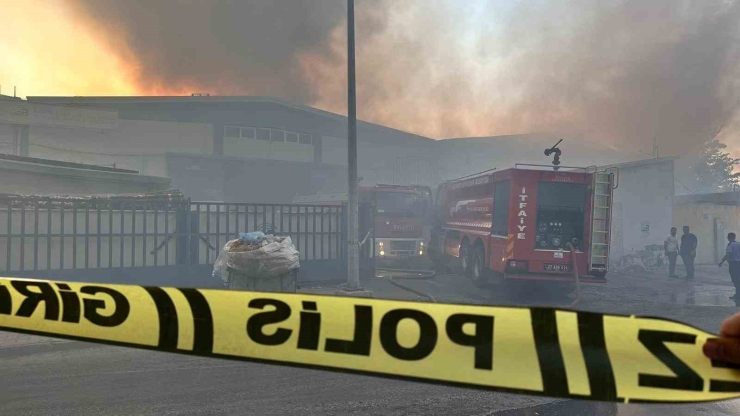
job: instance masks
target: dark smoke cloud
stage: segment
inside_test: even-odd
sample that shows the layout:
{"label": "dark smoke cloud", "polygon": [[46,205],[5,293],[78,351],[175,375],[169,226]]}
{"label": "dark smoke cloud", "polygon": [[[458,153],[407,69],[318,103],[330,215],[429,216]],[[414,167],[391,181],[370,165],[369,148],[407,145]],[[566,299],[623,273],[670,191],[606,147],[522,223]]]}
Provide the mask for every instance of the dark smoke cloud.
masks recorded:
{"label": "dark smoke cloud", "polygon": [[109,39],[116,47],[126,46],[141,69],[137,74],[139,87],[145,91],[164,92],[199,87],[204,92],[215,94],[247,94],[289,97],[301,101],[311,101],[316,93],[315,87],[306,83],[296,60],[296,51],[311,49],[323,55],[328,59],[332,58],[328,40],[331,30],[342,22],[346,13],[345,1],[339,0],[316,0],[306,1],[284,0],[206,0],[72,0],[84,16],[90,19]]}
{"label": "dark smoke cloud", "polygon": [[[615,0],[531,1],[502,13],[492,1],[484,9],[431,7],[428,2],[406,3],[406,11],[395,8],[394,13],[404,14],[413,30],[375,34],[361,50],[361,61],[383,62],[375,67],[358,69],[365,90],[363,116],[440,137],[479,136],[540,131],[555,131],[620,147],[650,152],[655,137],[662,155],[691,152],[737,109],[738,92],[736,78],[740,64],[738,29],[740,25],[740,3],[735,1]],[[471,23],[483,22],[474,48],[455,40],[454,33],[462,31],[463,16],[477,15]],[[387,51],[393,51],[393,59],[387,59]],[[495,18],[505,13],[506,19]]]}
{"label": "dark smoke cloud", "polygon": [[521,99],[508,108],[508,114],[523,117],[526,125],[536,125],[538,119],[545,121],[541,127],[577,131],[583,135],[638,148],[649,149],[655,136],[664,154],[676,154],[692,150],[729,117],[736,108],[737,91],[734,79],[740,62],[738,52],[740,9],[738,2],[657,0],[597,1],[579,0],[553,3],[540,7],[519,9],[505,29],[505,36],[498,48],[481,48],[483,54],[502,54],[513,57],[505,82],[524,86]]}
{"label": "dark smoke cloud", "polygon": [[[649,151],[656,137],[663,155],[689,152],[734,113],[737,106],[738,44],[740,2],[717,0],[586,0],[521,2],[506,10],[499,2],[440,0],[377,1],[357,0],[359,114],[364,119],[435,137],[452,137],[553,131],[613,145]],[[142,67],[139,81],[145,91],[195,85],[209,93],[274,95],[344,113],[346,106],[345,31],[344,0],[262,0],[185,2],[155,1],[74,0],[110,37],[124,44]]]}

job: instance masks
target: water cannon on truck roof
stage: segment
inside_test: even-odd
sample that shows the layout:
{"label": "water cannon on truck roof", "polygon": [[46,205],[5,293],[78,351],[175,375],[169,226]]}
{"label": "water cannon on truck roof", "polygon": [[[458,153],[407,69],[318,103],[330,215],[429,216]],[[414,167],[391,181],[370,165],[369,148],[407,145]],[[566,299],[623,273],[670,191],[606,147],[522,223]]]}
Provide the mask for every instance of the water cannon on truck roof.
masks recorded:
{"label": "water cannon on truck roof", "polygon": [[557,171],[560,169],[559,165],[561,164],[560,159],[561,154],[562,150],[556,147],[564,140],[560,139],[555,145],[549,148],[544,151],[545,156],[549,156],[554,153],[553,163],[552,161],[553,166],[553,170]]}

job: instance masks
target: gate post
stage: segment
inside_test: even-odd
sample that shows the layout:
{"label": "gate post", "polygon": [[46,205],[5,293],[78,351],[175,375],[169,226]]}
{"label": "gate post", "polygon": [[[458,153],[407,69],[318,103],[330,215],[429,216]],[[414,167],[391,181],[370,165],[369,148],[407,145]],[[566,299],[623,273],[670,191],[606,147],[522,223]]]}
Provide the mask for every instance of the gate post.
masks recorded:
{"label": "gate post", "polygon": [[200,212],[192,210],[190,198],[186,200],[179,202],[176,212],[177,234],[177,253],[176,264],[189,267],[198,264],[198,238],[199,218]]}
{"label": "gate post", "polygon": [[348,270],[347,244],[346,244],[348,236],[347,230],[348,226],[348,208],[346,203],[341,203],[340,238],[341,241],[340,246],[340,257],[343,264],[344,270]]}
{"label": "gate post", "polygon": [[370,204],[366,203],[359,206],[359,219],[358,224],[359,232],[358,234],[360,238],[365,239],[365,236],[368,236],[360,250],[360,278],[372,278],[376,276],[375,261],[375,237],[373,228],[374,224],[374,207]]}

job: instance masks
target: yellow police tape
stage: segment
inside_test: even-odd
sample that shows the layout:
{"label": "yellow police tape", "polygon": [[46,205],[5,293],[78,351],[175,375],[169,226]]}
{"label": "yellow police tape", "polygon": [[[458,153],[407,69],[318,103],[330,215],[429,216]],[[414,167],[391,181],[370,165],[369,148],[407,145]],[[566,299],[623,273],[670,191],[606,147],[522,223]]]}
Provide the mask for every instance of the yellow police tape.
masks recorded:
{"label": "yellow police tape", "polygon": [[131,286],[0,278],[0,329],[173,352],[299,366],[442,383],[518,393],[619,402],[686,402],[720,400],[740,396],[740,370],[708,360],[701,352],[702,345],[711,335],[687,325],[662,319],[611,315],[544,308],[479,306],[310,295]]}

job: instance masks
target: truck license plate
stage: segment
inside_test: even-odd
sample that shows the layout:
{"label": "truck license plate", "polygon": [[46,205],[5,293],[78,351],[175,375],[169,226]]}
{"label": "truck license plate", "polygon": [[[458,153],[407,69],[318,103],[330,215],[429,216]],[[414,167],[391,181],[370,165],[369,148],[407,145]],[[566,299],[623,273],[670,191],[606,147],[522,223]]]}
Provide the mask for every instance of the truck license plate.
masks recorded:
{"label": "truck license plate", "polygon": [[571,269],[571,265],[569,264],[545,264],[544,266],[544,270],[549,271],[570,271]]}

